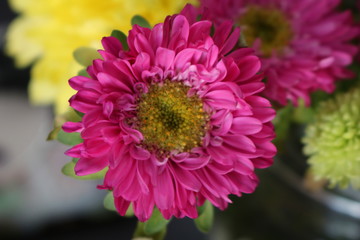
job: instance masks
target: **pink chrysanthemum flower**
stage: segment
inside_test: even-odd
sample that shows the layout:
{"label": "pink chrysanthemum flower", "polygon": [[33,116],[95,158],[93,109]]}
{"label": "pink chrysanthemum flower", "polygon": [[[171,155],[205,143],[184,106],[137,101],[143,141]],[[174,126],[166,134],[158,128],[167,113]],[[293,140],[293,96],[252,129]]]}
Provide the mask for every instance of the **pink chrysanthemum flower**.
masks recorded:
{"label": "pink chrysanthemum flower", "polygon": [[86,69],[91,77],[76,76],[69,80],[70,85],[78,92],[70,99],[70,105],[78,111],[84,113],[82,121],[77,123],[67,122],[62,128],[68,132],[80,131],[84,141],[67,151],[68,155],[79,159],[75,167],[76,175],[85,175],[94,173],[109,167],[103,183],[99,188],[112,190],[118,212],[123,216],[131,203],[135,214],[141,221],[147,220],[156,206],[167,220],[172,216],[197,218],[197,206],[202,205],[206,199],[222,210],[230,203],[229,194],[252,193],[259,182],[253,169],[269,167],[272,163],[276,150],[271,141],[274,137],[273,127],[271,122],[275,114],[268,100],[257,95],[264,89],[261,75],[257,74],[260,68],[260,62],[251,49],[245,48],[230,52],[238,40],[240,32],[238,28],[232,30],[232,24],[228,21],[216,29],[214,34],[210,36],[212,25],[210,21],[193,21],[182,15],[174,15],[166,18],[165,22],[157,25],[152,29],[145,28],[135,25],[128,35],[128,50],[124,50],[120,42],[115,37],[107,37],[102,40],[104,50],[100,51],[103,59],[94,60],[92,65]]}
{"label": "pink chrysanthemum flower", "polygon": [[310,104],[310,93],[316,90],[321,90],[329,93],[334,91],[336,80],[351,77],[351,72],[345,68],[351,63],[357,48],[349,43],[360,32],[354,25],[350,11],[338,12],[336,8],[341,0],[225,0],[220,4],[215,0],[202,0],[202,7],[206,9],[208,18],[213,20],[220,24],[224,21],[231,19],[240,26],[249,45],[256,49],[256,54],[261,58],[263,70],[266,76],[267,84],[264,92],[266,96],[286,106],[288,100],[296,105],[299,99],[303,99],[307,105]]}

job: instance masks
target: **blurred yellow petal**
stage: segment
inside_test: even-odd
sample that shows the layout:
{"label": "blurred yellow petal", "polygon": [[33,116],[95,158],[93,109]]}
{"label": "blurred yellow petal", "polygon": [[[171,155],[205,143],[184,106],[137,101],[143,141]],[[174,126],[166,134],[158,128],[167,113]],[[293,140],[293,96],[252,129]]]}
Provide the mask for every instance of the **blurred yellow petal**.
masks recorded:
{"label": "blurred yellow petal", "polygon": [[6,39],[6,50],[5,48],[7,54],[14,57],[16,66],[19,67],[23,67],[27,66],[37,58],[43,54],[43,50],[41,44],[34,40],[28,38],[28,30],[32,28],[42,24],[40,19],[33,18],[29,19],[22,17],[14,20],[9,28],[7,32]]}
{"label": "blurred yellow petal", "polygon": [[135,14],[143,16],[153,25],[162,21],[166,16],[180,11],[187,2],[194,3],[198,0],[187,1],[181,0],[177,1],[165,0],[134,0],[130,1],[120,0],[75,0],[9,0],[11,6],[20,16],[11,23],[6,38],[6,52],[14,58],[17,66],[24,67],[34,63],[29,86],[29,94],[32,104],[48,104],[55,103],[56,113],[63,113],[68,107],[68,100],[73,93],[67,83],[69,78],[75,75],[80,68],[72,59],[72,54],[75,49],[81,46],[100,48],[100,41],[103,36],[108,36],[113,29],[118,29],[126,33],[131,28],[130,21]]}
{"label": "blurred yellow petal", "polygon": [[[46,104],[54,102],[58,95],[64,95],[64,92],[68,93],[71,91],[64,91],[64,85],[70,89],[72,89],[68,85],[68,79],[73,76],[77,74],[77,71],[70,71],[71,63],[79,69],[81,69],[77,64],[76,66],[71,57],[64,59],[62,58],[56,59],[68,64],[63,64],[63,66],[59,66],[51,57],[46,56],[35,64],[31,71],[32,78],[29,84],[29,95],[30,101],[34,104]],[[62,104],[63,106],[68,104],[67,100]],[[67,98],[68,99],[72,96],[67,94]],[[51,81],[49,80],[49,76],[51,76]],[[63,70],[66,69],[66,71]]]}

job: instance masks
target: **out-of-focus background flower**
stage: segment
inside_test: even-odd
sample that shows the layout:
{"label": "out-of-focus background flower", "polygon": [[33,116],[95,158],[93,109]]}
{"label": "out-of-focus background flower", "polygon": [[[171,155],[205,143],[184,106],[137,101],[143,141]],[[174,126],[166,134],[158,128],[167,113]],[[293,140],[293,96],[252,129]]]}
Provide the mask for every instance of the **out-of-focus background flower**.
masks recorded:
{"label": "out-of-focus background flower", "polygon": [[[66,109],[67,98],[72,94],[67,85],[67,78],[77,73],[78,67],[71,59],[71,49],[84,45],[98,47],[101,36],[108,35],[114,27],[125,31],[130,27],[129,20],[134,13],[142,14],[153,24],[181,8],[185,1],[127,1],[125,5],[119,4],[126,1],[99,1],[13,0],[0,2],[0,196],[0,239],[131,239],[137,219],[120,217],[116,213],[105,210],[102,201],[106,193],[95,189],[97,181],[80,181],[66,177],[61,172],[62,166],[70,160],[62,153],[69,147],[55,142],[45,142],[46,138],[53,125],[54,112],[60,113]],[[175,220],[169,225],[167,239],[212,239],[216,240],[249,239],[351,239],[355,240],[360,238],[360,221],[359,194],[353,191],[320,191],[313,193],[306,190],[299,178],[307,167],[305,158],[302,153],[300,140],[302,129],[290,126],[289,133],[293,138],[286,142],[281,160],[296,171],[289,171],[277,162],[269,171],[259,171],[260,185],[254,194],[233,199],[234,203],[224,212],[216,212],[216,219],[214,227],[208,236],[200,233],[190,219]],[[83,10],[92,5],[93,11],[87,11],[85,15],[88,21],[78,21],[82,15],[77,13]],[[56,111],[51,105],[35,106],[30,103],[56,103]],[[60,40],[65,36],[73,40],[65,43]],[[343,6],[353,6],[352,0],[348,0]],[[116,7],[121,8],[122,14],[117,14]],[[67,28],[59,23],[64,19]],[[133,12],[135,5],[139,12]],[[72,4],[77,6],[73,8],[67,6]],[[40,30],[49,34],[39,34]],[[65,19],[70,13],[71,19]],[[36,45],[39,40],[43,45]],[[109,26],[112,22],[117,26]],[[15,68],[22,65],[22,69]],[[8,30],[7,41],[5,36]]]}
{"label": "out-of-focus background flower", "polygon": [[136,14],[140,15],[149,20],[152,25],[162,21],[165,16],[179,12],[186,2],[197,2],[192,0],[169,1],[155,0],[151,1],[145,0],[122,1],[114,0],[101,1],[93,0],[81,0],[75,1],[67,0],[59,1],[37,0],[10,0],[9,3],[20,16],[13,21],[9,27],[5,49],[7,53],[15,59],[15,64],[20,67],[25,67],[34,64],[31,70],[31,80],[29,84],[29,97],[31,102],[35,104],[44,104],[55,103],[55,113],[64,113],[67,109],[67,101],[74,93],[65,80],[75,75],[81,68],[72,58],[73,49],[83,46],[87,46],[97,48],[101,47],[99,39],[110,34],[113,29],[119,29],[126,33],[131,28],[130,19]]}

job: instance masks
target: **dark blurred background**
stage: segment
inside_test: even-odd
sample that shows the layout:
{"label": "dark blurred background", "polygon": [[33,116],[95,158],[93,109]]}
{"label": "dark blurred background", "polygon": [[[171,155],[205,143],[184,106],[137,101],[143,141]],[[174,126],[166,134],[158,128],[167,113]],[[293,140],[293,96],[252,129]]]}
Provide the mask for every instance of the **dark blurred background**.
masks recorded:
{"label": "dark blurred background", "polygon": [[[16,16],[9,8],[7,1],[0,1],[0,172],[0,240],[15,239],[88,239],[131,239],[136,223],[135,218],[125,218],[104,209],[102,203],[105,192],[96,189],[97,181],[77,181],[62,175],[61,168],[69,160],[63,153],[67,147],[57,142],[46,142],[47,133],[51,130],[53,116],[51,107],[30,106],[27,99],[27,86],[29,78],[29,69],[15,69],[12,59],[4,55],[4,34],[9,23]],[[302,145],[295,137],[293,142],[289,142],[284,153],[273,167],[268,170],[258,171],[261,182],[255,193],[238,198],[232,198],[235,202],[224,212],[216,211],[216,220],[212,230],[207,236],[196,229],[191,219],[172,220],[168,229],[167,240],[187,239],[192,240],[273,240],[286,239],[296,240],[313,239],[348,239],[353,240],[360,239],[360,213],[359,196],[353,192],[331,192],[307,193],[299,180],[306,166],[300,150]],[[299,134],[300,126],[292,126],[293,135]]]}
{"label": "dark blurred background", "polygon": [[12,20],[17,16],[10,9],[8,5],[7,1],[0,1],[0,44],[1,48],[0,57],[0,90],[15,90],[26,94],[26,90],[29,79],[29,69],[22,69],[24,70],[15,69],[12,59],[8,57],[4,54],[3,50],[5,39],[5,34],[7,27],[11,20]]}

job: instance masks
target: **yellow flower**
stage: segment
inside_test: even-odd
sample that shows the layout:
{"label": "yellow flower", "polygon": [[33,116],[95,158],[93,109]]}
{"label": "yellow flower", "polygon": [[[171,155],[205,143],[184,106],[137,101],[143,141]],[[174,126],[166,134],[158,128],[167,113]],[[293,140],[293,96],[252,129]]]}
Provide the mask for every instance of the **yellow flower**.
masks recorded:
{"label": "yellow flower", "polygon": [[72,59],[72,51],[81,46],[100,48],[99,39],[103,36],[108,36],[113,29],[118,29],[126,33],[131,28],[130,21],[135,14],[141,15],[153,25],[163,20],[166,16],[180,11],[187,2],[193,3],[197,0],[181,0],[177,1],[167,0],[134,0],[128,1],[122,0],[10,0],[11,7],[21,15],[11,23],[6,38],[6,50],[9,55],[15,58],[16,65],[21,68],[34,63],[31,73],[29,92],[30,99],[33,104],[44,104],[55,103],[56,113],[64,113],[68,107],[68,99],[73,93],[67,82],[70,77],[76,74],[81,67]]}

